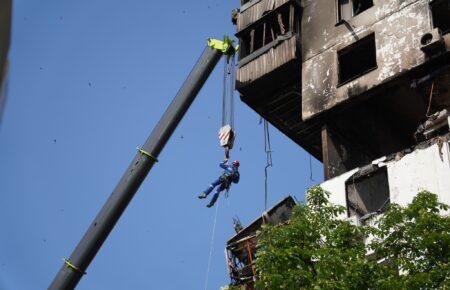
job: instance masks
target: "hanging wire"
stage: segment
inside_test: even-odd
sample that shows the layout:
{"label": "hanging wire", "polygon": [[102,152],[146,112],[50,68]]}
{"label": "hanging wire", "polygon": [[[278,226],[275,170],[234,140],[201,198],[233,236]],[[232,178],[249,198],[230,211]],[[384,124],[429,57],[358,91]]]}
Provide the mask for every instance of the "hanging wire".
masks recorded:
{"label": "hanging wire", "polygon": [[235,112],[234,105],[235,81],[235,71],[236,73],[235,56],[234,55],[230,56],[225,56],[224,59],[223,92],[222,101],[222,128],[229,125],[230,131],[228,137],[228,143],[224,146],[225,150],[225,158],[229,159],[230,150],[232,149],[235,137],[234,116]]}
{"label": "hanging wire", "polygon": [[222,127],[229,124],[232,129],[234,129],[234,102],[235,80],[235,70],[236,72],[235,63],[235,55],[231,56],[225,56],[224,59],[223,85],[222,106]]}
{"label": "hanging wire", "polygon": [[222,109],[222,123],[221,125],[222,127],[226,125],[227,113],[227,83],[228,63],[228,59],[225,55],[224,60],[224,65],[223,78],[223,82]]}
{"label": "hanging wire", "polygon": [[210,250],[209,254],[208,263],[205,281],[205,285],[204,289],[207,290],[209,279],[210,270],[211,266],[212,257],[214,245],[214,240],[216,228],[218,212],[219,207],[220,203],[220,198],[217,202],[216,207],[214,220],[213,225],[211,240],[210,246]]}
{"label": "hanging wire", "polygon": [[312,160],[312,156],[313,155],[309,154],[309,165],[310,173],[310,177],[309,177],[311,182],[315,182],[315,180],[313,178],[313,169]]}
{"label": "hanging wire", "polygon": [[433,81],[430,92],[429,101],[427,109],[426,116],[428,119],[430,116],[430,114],[432,102],[434,92],[435,82]]}
{"label": "hanging wire", "polygon": [[231,55],[231,61],[229,65],[229,71],[228,69],[229,75],[229,79],[230,83],[229,87],[230,91],[229,90],[230,98],[230,125],[232,130],[234,130],[234,114],[235,116],[234,104],[235,82],[235,75],[236,71],[235,62],[235,55]]}
{"label": "hanging wire", "polygon": [[273,166],[272,159],[272,153],[270,135],[269,127],[269,123],[265,119],[264,122],[264,148],[266,155],[266,165],[264,170],[265,172],[265,210],[267,210],[268,196],[268,168]]}

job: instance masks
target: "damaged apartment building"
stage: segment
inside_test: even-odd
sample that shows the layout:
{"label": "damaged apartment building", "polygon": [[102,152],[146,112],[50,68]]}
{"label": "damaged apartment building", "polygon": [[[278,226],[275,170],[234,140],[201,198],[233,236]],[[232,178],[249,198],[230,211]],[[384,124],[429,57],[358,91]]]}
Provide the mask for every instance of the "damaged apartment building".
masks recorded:
{"label": "damaged apartment building", "polygon": [[[236,26],[240,47],[237,71],[237,88],[243,101],[287,136],[323,163],[325,181],[321,186],[331,193],[331,201],[347,207],[347,216],[357,223],[363,223],[372,216],[382,213],[391,202],[406,205],[421,189],[436,193],[443,202],[450,204],[450,136],[449,131],[450,113],[450,0],[241,0],[241,7],[232,12],[232,21]],[[248,276],[245,281],[232,280],[234,284],[253,289]]]}

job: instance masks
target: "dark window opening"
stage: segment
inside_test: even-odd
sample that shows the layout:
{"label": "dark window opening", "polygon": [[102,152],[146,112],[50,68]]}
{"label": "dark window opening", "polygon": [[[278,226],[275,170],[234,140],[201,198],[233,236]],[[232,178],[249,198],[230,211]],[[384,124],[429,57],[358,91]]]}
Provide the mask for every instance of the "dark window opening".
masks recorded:
{"label": "dark window opening", "polygon": [[436,0],[430,4],[432,13],[433,23],[433,24],[435,28],[439,28],[442,32],[442,33],[446,33],[450,32],[450,1],[448,0]]}
{"label": "dark window opening", "polygon": [[264,45],[270,43],[276,39],[275,32],[274,28],[273,30],[273,25],[272,25],[269,23],[265,23],[264,26],[265,30],[264,35],[265,41]]}
{"label": "dark window opening", "polygon": [[338,21],[341,21],[348,20],[357,15],[365,11],[373,6],[373,0],[338,0]]}
{"label": "dark window opening", "polygon": [[254,35],[253,40],[252,42],[253,46],[250,52],[251,53],[263,47],[263,35],[264,31],[263,27],[259,26],[258,28],[254,30]]}
{"label": "dark window opening", "polygon": [[359,14],[372,7],[373,5],[373,0],[353,0],[353,15],[355,16]]}
{"label": "dark window opening", "polygon": [[250,34],[246,34],[242,36],[241,35],[240,40],[239,57],[242,58],[250,54],[250,47],[251,39]]}
{"label": "dark window opening", "polygon": [[296,33],[299,28],[298,19],[293,6],[288,6],[276,13],[274,13],[262,21],[254,25],[255,26],[239,36],[241,48],[240,49],[240,59],[241,59],[251,54],[261,48],[271,43],[276,40],[278,36],[283,35],[289,32]]}
{"label": "dark window opening", "polygon": [[390,203],[390,194],[387,170],[386,167],[378,168],[380,167],[371,165],[370,166],[362,169],[353,176],[349,178],[346,183],[346,193],[348,216],[356,216],[359,218],[364,220],[373,214],[379,214],[385,211]]}
{"label": "dark window opening", "polygon": [[339,76],[339,85],[344,84],[357,78],[376,68],[377,66],[376,56],[375,35],[373,34],[360,40],[354,44],[338,52]]}

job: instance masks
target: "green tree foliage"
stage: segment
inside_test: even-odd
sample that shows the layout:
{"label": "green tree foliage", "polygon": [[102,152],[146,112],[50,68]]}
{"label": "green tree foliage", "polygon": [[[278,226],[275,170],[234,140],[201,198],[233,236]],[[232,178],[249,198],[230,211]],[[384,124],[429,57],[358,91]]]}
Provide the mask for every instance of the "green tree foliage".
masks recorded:
{"label": "green tree foliage", "polygon": [[[438,202],[436,195],[426,192],[420,193],[408,207],[404,208],[393,204],[386,214],[379,221],[379,225],[375,228],[369,226],[357,227],[342,219],[346,212],[345,208],[328,203],[329,194],[317,186],[307,191],[307,203],[295,207],[289,224],[281,226],[264,226],[260,234],[256,264],[259,276],[257,284],[258,289],[413,289],[430,289],[437,288],[448,289],[449,273],[450,218],[438,214],[442,210],[448,210],[447,206]],[[367,246],[365,240],[369,235],[373,241]],[[377,254],[367,255],[369,250],[373,251]]]}
{"label": "green tree foliage", "polygon": [[[387,279],[377,280],[379,288],[390,289],[394,286],[398,289],[450,289],[450,217],[441,215],[442,211],[449,211],[449,206],[439,202],[436,195],[426,191],[418,194],[410,205],[405,208],[393,204],[386,215],[381,219],[375,234],[375,239],[369,246],[377,253],[378,257],[388,262],[386,267],[390,274]],[[396,269],[401,269],[398,276]]]}

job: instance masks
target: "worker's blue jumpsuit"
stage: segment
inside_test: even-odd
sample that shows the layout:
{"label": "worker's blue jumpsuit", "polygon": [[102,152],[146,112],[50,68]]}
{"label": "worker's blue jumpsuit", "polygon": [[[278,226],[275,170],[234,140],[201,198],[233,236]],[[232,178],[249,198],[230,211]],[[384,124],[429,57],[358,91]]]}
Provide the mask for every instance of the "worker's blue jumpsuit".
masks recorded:
{"label": "worker's blue jumpsuit", "polygon": [[238,183],[240,179],[240,175],[237,167],[232,165],[228,165],[226,160],[218,165],[225,170],[224,171],[223,174],[207,188],[204,192],[205,196],[207,196],[217,187],[216,191],[208,206],[209,207],[213,206],[217,200],[221,192],[230,188],[231,182]]}

